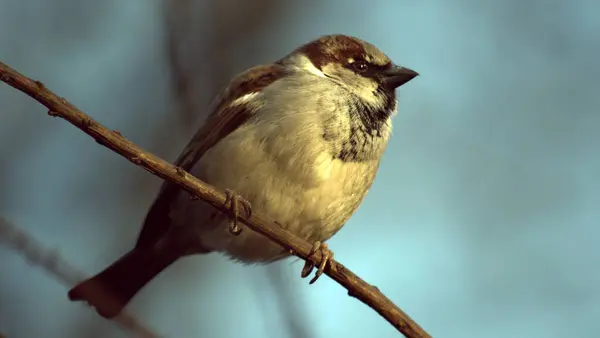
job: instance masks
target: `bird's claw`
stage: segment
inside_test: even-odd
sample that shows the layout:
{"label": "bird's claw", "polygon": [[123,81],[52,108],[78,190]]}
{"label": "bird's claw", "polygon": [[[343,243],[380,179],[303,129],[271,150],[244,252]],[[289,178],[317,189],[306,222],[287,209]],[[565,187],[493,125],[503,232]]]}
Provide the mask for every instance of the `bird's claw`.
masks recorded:
{"label": "bird's claw", "polygon": [[[317,251],[321,251],[321,260],[314,277],[310,280],[309,284],[313,284],[323,273],[326,266],[329,261],[332,260],[334,255],[332,251],[328,249],[328,244],[317,241],[313,245],[309,253],[309,257],[313,256]],[[313,270],[315,266],[310,260],[307,260],[302,270],[301,277],[305,278],[310,275]]]}
{"label": "bird's claw", "polygon": [[242,228],[238,222],[238,218],[240,218],[239,211],[239,206],[243,207],[245,214],[245,218],[250,218],[252,214],[251,206],[249,201],[248,201],[238,194],[231,190],[225,190],[226,196],[225,204],[229,208],[230,212],[229,219],[229,230],[233,235],[237,235],[242,232]]}

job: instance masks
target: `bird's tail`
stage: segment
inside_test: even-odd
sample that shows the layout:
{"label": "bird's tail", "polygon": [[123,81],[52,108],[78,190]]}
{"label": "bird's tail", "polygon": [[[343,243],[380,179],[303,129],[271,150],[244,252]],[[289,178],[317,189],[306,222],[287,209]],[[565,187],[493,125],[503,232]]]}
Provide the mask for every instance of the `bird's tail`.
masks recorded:
{"label": "bird's tail", "polygon": [[151,250],[134,249],[123,256],[111,265],[95,276],[82,282],[71,289],[68,294],[70,301],[86,300],[102,317],[112,318],[118,315],[139,290],[162,271],[178,259],[178,255]]}

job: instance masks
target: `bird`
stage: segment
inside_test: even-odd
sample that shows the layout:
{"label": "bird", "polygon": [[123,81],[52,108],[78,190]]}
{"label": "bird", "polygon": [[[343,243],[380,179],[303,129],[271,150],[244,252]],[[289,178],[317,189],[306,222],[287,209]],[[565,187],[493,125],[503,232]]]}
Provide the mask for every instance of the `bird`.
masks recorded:
{"label": "bird", "polygon": [[[220,211],[201,200],[195,199],[172,183],[165,181],[147,214],[134,247],[100,273],[78,284],[67,293],[71,301],[85,301],[103,317],[112,318],[119,315],[141,288],[178,259],[186,256],[220,252],[239,262],[247,264],[262,264],[276,261],[292,255],[289,251],[251,229],[242,228],[236,221],[240,217],[248,217],[253,210],[259,210],[289,232],[314,244],[311,253],[322,252],[321,259],[313,283],[334,255],[325,242],[340,230],[358,208],[372,185],[392,131],[392,118],[397,112],[396,89],[419,75],[416,71],[393,63],[389,57],[372,44],[353,36],[334,34],[319,37],[302,45],[275,62],[251,68],[234,77],[211,104],[208,117],[177,159],[174,164],[206,183],[226,191],[230,214]],[[301,271],[305,278],[315,267],[308,263]]]}

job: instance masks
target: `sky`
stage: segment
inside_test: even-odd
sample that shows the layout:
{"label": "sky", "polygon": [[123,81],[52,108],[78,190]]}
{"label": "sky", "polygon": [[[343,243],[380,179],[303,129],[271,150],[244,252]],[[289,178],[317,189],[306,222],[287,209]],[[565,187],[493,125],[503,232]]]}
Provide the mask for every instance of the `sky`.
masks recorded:
{"label": "sky", "polygon": [[[343,33],[371,41],[399,64],[416,70],[422,75],[399,90],[399,111],[394,121],[394,133],[368,197],[347,225],[328,242],[337,260],[380,289],[434,337],[521,338],[596,337],[600,327],[600,250],[596,247],[600,233],[600,151],[600,69],[596,61],[600,46],[600,22],[595,17],[599,6],[592,1],[425,1],[347,0],[283,2],[273,0],[180,2],[151,0],[54,0],[0,0],[0,61],[41,82],[108,127],[116,129],[132,141],[168,160],[174,160],[200,123],[209,100],[235,74],[251,66],[276,60],[297,46],[324,34]],[[47,117],[45,108],[7,85],[0,84],[0,217],[32,236],[88,276],[97,272],[133,246],[141,222],[162,181],[106,149],[64,121]],[[182,259],[147,286],[127,309],[161,336],[172,337],[398,337],[396,330],[370,308],[348,296],[343,288],[326,277],[311,285],[299,277],[303,263],[293,258],[267,266],[244,266],[216,254]],[[53,337],[127,337],[126,333],[81,304],[70,303],[65,295],[69,288],[41,269],[30,265],[6,245],[0,245],[0,332],[10,338]],[[168,36],[175,37],[176,52],[190,87],[184,99],[174,91]]]}

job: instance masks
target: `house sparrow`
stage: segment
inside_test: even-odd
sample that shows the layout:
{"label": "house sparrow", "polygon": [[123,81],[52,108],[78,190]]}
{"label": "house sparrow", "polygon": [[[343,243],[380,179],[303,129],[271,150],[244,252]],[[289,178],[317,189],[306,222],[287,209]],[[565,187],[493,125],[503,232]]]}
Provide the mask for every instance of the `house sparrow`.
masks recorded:
{"label": "house sparrow", "polygon": [[[164,269],[181,257],[215,251],[222,252],[239,261],[247,263],[271,262],[289,256],[289,252],[253,230],[240,228],[236,222],[240,208],[249,213],[251,205],[297,236],[315,244],[312,253],[321,250],[323,257],[316,276],[320,275],[332,254],[322,242],[334,235],[348,220],[361,203],[373,181],[391,133],[391,118],[396,112],[395,89],[418,75],[414,70],[394,65],[386,55],[374,46],[357,38],[343,35],[328,35],[303,45],[275,63],[252,68],[235,77],[213,104],[211,114],[176,161],[177,165],[205,182],[227,191],[232,213],[228,215],[199,200],[191,199],[188,194],[166,181],[147,215],[135,247],[99,274],[75,286],[68,294],[71,300],[86,300],[102,317],[115,317],[141,288]],[[309,274],[313,267],[309,265],[303,269],[303,277]]]}

